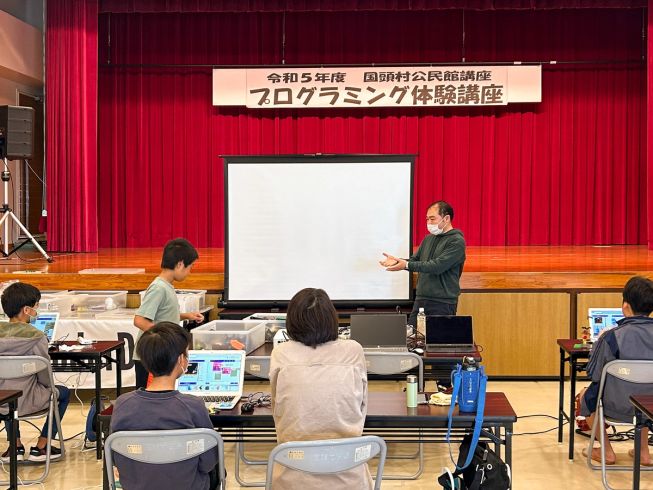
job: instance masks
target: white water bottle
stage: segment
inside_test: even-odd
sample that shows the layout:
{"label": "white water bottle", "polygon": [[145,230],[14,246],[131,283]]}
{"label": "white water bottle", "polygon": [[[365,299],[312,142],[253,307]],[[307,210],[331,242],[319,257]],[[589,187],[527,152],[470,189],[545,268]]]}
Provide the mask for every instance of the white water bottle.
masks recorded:
{"label": "white water bottle", "polygon": [[426,324],[426,315],[423,307],[420,307],[417,316],[417,332],[423,336],[425,336]]}

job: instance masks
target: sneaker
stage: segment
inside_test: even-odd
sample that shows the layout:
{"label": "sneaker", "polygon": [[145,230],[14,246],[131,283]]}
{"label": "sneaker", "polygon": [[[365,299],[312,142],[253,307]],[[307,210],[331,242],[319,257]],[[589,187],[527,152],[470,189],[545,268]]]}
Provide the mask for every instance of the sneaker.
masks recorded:
{"label": "sneaker", "polygon": [[[24,461],[25,457],[25,447],[23,446],[18,446],[17,449],[17,461]],[[10,463],[9,451],[9,447],[0,457],[0,461],[2,461],[2,463]]]}
{"label": "sneaker", "polygon": [[[41,449],[37,447],[31,447],[30,452],[28,457],[28,461],[41,462],[46,461],[46,449],[45,447]],[[50,459],[55,460],[61,458],[61,450],[55,446],[51,446],[51,450]]]}

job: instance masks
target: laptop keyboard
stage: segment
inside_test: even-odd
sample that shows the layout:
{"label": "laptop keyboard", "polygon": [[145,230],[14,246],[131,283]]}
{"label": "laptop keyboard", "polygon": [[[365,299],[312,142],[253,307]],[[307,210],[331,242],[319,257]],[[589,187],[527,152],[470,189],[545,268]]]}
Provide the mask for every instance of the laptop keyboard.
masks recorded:
{"label": "laptop keyboard", "polygon": [[381,346],[383,347],[365,347],[363,348],[364,352],[406,352],[408,351],[407,347],[403,347],[399,346],[395,347],[385,347]]}
{"label": "laptop keyboard", "polygon": [[202,398],[205,402],[210,403],[228,403],[233,401],[238,397],[230,396],[217,396],[206,395],[202,396]]}
{"label": "laptop keyboard", "polygon": [[474,348],[470,346],[460,347],[455,347],[451,346],[447,347],[441,346],[427,346],[427,352],[440,353],[470,353],[474,352]]}

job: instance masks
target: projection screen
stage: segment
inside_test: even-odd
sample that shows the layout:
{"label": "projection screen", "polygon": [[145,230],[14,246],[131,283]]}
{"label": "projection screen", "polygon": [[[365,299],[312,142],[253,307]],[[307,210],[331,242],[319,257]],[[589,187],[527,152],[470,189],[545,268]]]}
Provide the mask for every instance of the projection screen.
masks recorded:
{"label": "projection screen", "polygon": [[408,155],[357,156],[323,156],[225,157],[225,303],[285,303],[301,288],[314,287],[325,289],[333,301],[353,304],[405,303],[411,300],[412,294],[409,272],[387,272],[378,264],[384,251],[406,259],[411,251],[412,156]]}

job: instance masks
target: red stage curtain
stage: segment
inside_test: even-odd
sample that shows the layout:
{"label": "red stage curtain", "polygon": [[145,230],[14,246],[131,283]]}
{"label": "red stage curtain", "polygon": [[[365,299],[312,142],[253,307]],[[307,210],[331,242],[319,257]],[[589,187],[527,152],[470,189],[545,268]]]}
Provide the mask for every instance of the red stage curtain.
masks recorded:
{"label": "red stage curtain", "polygon": [[151,13],[226,12],[284,12],[329,11],[416,10],[465,9],[472,10],[533,9],[620,8],[644,8],[647,4],[647,0],[464,0],[334,0],[100,0],[100,13]]}
{"label": "red stage curtain", "polygon": [[[511,106],[505,108],[329,110],[255,110],[211,107],[211,70],[207,68],[135,68],[104,66],[107,59],[113,64],[142,63],[273,64],[281,63],[281,14],[110,14],[100,16],[99,182],[101,246],[159,246],[173,236],[185,236],[198,246],[223,246],[223,187],[221,154],[347,153],[417,153],[414,204],[416,243],[424,236],[424,206],[441,197],[451,202],[456,210],[456,223],[472,245],[646,244],[646,76],[645,62],[620,65],[556,65],[543,68],[543,103]],[[285,59],[287,64],[460,61],[461,11],[287,13]],[[466,57],[468,61],[612,60],[641,59],[642,10],[466,12]],[[110,30],[111,47],[105,43]]]}
{"label": "red stage curtain", "polygon": [[648,13],[647,36],[647,58],[648,76],[647,123],[647,177],[641,176],[641,182],[647,182],[648,195],[647,209],[652,211],[648,213],[648,245],[649,249],[653,249],[653,36],[653,0],[649,0]]}
{"label": "red stage curtain", "polygon": [[47,4],[46,35],[46,152],[47,172],[48,246],[49,250],[86,252],[96,251],[98,242],[97,169],[97,33],[98,13],[96,1],[82,0],[49,0]]}

